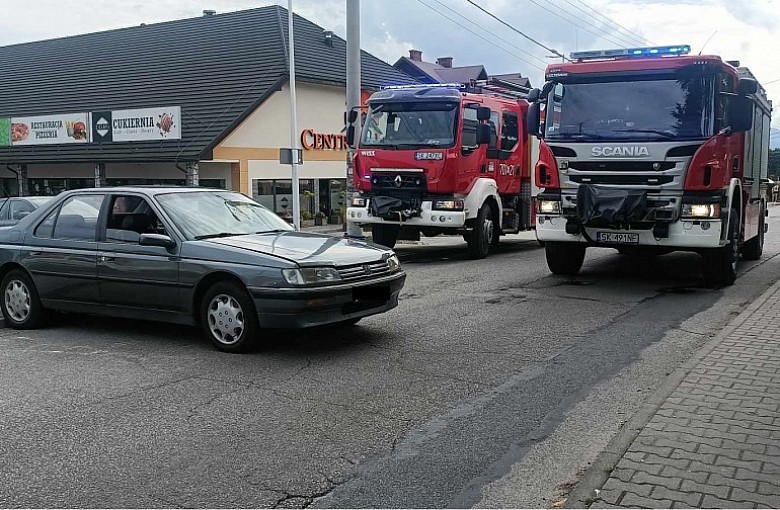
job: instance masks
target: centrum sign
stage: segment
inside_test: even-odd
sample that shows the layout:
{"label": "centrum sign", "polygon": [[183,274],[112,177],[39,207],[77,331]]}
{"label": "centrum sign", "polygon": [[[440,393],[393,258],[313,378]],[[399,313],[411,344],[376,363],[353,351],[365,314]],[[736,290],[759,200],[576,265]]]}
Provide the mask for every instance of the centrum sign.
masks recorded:
{"label": "centrum sign", "polygon": [[176,140],[181,139],[181,108],[177,106],[96,112],[92,112],[92,127],[94,135],[94,143],[166,140]]}

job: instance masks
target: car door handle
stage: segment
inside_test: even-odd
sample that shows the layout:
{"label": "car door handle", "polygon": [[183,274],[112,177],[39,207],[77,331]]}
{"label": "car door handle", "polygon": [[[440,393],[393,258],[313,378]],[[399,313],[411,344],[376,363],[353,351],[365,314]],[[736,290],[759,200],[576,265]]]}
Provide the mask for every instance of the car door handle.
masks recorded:
{"label": "car door handle", "polygon": [[31,251],[30,250],[29,255],[34,256],[39,256],[43,254],[43,252],[41,251]]}
{"label": "car door handle", "polygon": [[100,256],[99,259],[100,262],[105,262],[114,261],[115,259],[115,257],[109,256]]}

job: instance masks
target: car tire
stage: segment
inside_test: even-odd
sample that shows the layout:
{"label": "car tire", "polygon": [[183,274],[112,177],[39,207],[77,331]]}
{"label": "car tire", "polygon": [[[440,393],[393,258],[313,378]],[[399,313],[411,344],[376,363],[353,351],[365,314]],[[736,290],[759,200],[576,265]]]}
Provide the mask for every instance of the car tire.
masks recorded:
{"label": "car tire", "polygon": [[201,326],[205,335],[219,351],[233,353],[241,353],[246,352],[254,346],[259,332],[258,318],[253,301],[244,287],[236,282],[228,281],[220,281],[211,286],[205,294],[201,304],[200,317]]}
{"label": "car tire", "polygon": [[496,235],[491,208],[486,202],[480,209],[472,229],[466,237],[469,257],[472,259],[483,259],[488,255]]}
{"label": "car tire", "polygon": [[759,222],[758,235],[745,242],[742,248],[742,259],[751,261],[759,260],[763,253],[765,234],[765,223],[766,219],[764,206],[762,204],[759,217]]}
{"label": "car tire", "polygon": [[568,276],[573,276],[578,274],[583,264],[586,250],[586,246],[584,243],[564,242],[555,242],[549,241],[545,243],[545,254],[549,270],[555,275]]}
{"label": "car tire", "polygon": [[0,309],[7,325],[11,328],[25,330],[41,328],[47,324],[49,317],[49,312],[43,307],[34,283],[29,275],[21,269],[15,269],[6,274],[2,281],[2,299],[0,299]]}
{"label": "car tire", "polygon": [[732,209],[730,214],[729,231],[728,238],[729,244],[723,247],[708,250],[702,253],[702,261],[704,282],[708,285],[719,286],[727,286],[733,284],[736,278],[740,252],[739,246],[740,230],[740,223],[739,214],[736,209]]}
{"label": "car tire", "polygon": [[400,229],[398,226],[392,225],[384,225],[374,224],[372,227],[372,241],[376,244],[384,246],[391,249],[395,247],[398,237]]}

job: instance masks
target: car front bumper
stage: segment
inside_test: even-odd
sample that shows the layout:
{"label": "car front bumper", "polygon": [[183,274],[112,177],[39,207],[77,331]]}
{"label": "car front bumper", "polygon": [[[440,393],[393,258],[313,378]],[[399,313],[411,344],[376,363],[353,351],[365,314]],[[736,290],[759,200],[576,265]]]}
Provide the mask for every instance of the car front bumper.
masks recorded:
{"label": "car front bumper", "polygon": [[318,326],[356,319],[389,311],[398,305],[398,297],[405,283],[406,275],[402,270],[397,273],[370,280],[320,287],[298,288],[263,288],[257,287],[248,289],[254,301],[261,328],[297,329]]}

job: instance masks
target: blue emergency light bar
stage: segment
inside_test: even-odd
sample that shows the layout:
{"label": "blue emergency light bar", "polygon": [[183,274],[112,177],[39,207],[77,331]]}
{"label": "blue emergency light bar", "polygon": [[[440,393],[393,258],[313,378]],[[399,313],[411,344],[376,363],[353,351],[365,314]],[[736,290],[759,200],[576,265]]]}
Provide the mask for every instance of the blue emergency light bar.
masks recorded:
{"label": "blue emergency light bar", "polygon": [[420,84],[400,85],[396,85],[384,86],[380,88],[383,90],[398,90],[409,89],[432,88],[453,88],[462,89],[466,88],[466,85],[459,83],[444,83],[440,84]]}
{"label": "blue emergency light bar", "polygon": [[684,55],[689,54],[692,48],[688,45],[675,45],[673,46],[645,47],[637,48],[628,48],[574,52],[570,53],[570,58],[577,61],[599,59],[622,58],[666,57]]}

